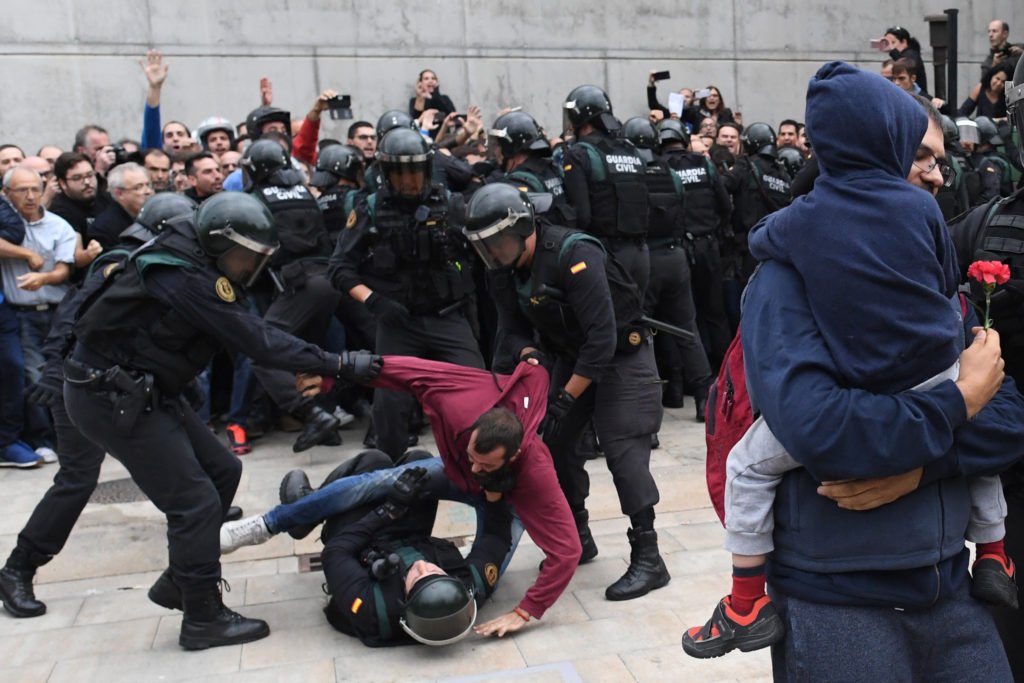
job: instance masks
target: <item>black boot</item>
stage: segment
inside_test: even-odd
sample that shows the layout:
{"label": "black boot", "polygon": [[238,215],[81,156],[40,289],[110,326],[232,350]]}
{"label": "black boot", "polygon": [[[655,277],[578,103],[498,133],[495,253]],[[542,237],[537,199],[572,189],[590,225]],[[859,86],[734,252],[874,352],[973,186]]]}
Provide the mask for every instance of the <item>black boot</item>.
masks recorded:
{"label": "black boot", "polygon": [[594,559],[598,554],[598,549],[592,535],[589,525],[589,514],[587,510],[582,510],[573,512],[574,518],[582,547],[582,551],[579,564],[584,564]]}
{"label": "black boot", "polygon": [[666,373],[666,383],[663,390],[662,403],[663,407],[670,408],[682,408],[685,400],[685,390],[683,373],[679,370],[671,370]]}
{"label": "black boot", "polygon": [[320,444],[329,445],[341,445],[341,440],[338,431],[340,423],[337,418],[312,403],[303,412],[302,418],[304,423],[303,429],[293,446],[293,452],[301,452]]}
{"label": "black boot", "polygon": [[242,518],[244,513],[242,508],[237,506],[230,506],[225,516],[224,521],[236,521]]}
{"label": "black boot", "polygon": [[167,609],[178,610],[183,610],[181,590],[174,580],[169,567],[158,578],[149,590],[148,597],[151,601],[158,605]]}
{"label": "black boot", "polygon": [[[294,502],[308,495],[313,492],[308,477],[302,469],[296,469],[287,473],[280,484],[279,493],[280,502],[286,505]],[[289,535],[296,539],[303,539],[315,528],[316,524],[295,526],[288,530]]]}
{"label": "black boot", "polygon": [[268,624],[262,620],[246,618],[223,605],[219,584],[213,584],[205,587],[188,587],[182,591],[184,611],[179,640],[180,646],[187,650],[201,650],[214,647],[246,643],[267,637],[271,633]]}
{"label": "black boot", "polygon": [[33,554],[15,546],[5,566],[0,571],[0,598],[6,611],[14,617],[25,618],[41,616],[46,613],[46,605],[34,597],[33,580],[36,568],[51,558],[37,556],[33,562]]}
{"label": "black boot", "polygon": [[606,599],[613,601],[629,600],[642,596],[669,583],[670,575],[658,551],[657,534],[653,529],[637,531],[631,527],[627,533],[631,547],[630,564],[625,574],[618,580],[606,589]]}
{"label": "black boot", "polygon": [[708,398],[708,387],[705,385],[695,390],[694,395],[696,406],[696,421],[700,423],[704,423],[706,419],[706,405]]}

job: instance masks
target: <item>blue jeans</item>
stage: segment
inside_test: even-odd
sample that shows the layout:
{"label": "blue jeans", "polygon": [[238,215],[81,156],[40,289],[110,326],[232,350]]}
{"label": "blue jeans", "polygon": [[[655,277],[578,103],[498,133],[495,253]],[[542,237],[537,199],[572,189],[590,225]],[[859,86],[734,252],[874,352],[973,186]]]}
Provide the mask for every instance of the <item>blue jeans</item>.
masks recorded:
{"label": "blue jeans", "polygon": [[[248,412],[247,392],[252,373],[251,361],[247,357],[237,353],[234,358],[232,384],[229,411],[227,423],[239,423],[245,425]],[[212,362],[196,378],[204,393],[204,402],[201,408],[197,413],[204,423],[209,423],[211,419],[211,405],[210,376],[212,369]]]}
{"label": "blue jeans", "polygon": [[18,439],[24,424],[24,381],[25,367],[20,338],[20,325],[16,312],[6,303],[0,301],[0,379],[0,435],[0,450]]}
{"label": "blue jeans", "polygon": [[[375,470],[338,479],[293,503],[276,506],[263,516],[268,528],[273,533],[282,533],[296,526],[316,524],[330,517],[347,511],[358,506],[384,500],[392,489],[396,480],[409,467],[422,467],[428,471],[429,480],[422,490],[423,494],[442,500],[449,500],[472,506],[477,514],[477,532],[480,533],[484,502],[482,497],[466,493],[455,486],[444,476],[442,459],[431,458],[406,463],[389,469]],[[514,514],[512,526],[512,545],[500,569],[502,574],[511,560],[523,531],[523,527],[517,515]]]}
{"label": "blue jeans", "polygon": [[957,593],[927,609],[896,610],[892,608],[862,607],[815,603],[775,593],[771,595],[787,628],[785,639],[772,648],[773,676],[777,683],[796,683],[825,681],[864,682],[892,681],[930,683],[936,682],[983,681],[1001,683],[1014,681],[992,618],[984,606],[969,595],[969,582],[965,581]]}
{"label": "blue jeans", "polygon": [[[17,310],[17,316],[20,328],[21,347],[24,358],[24,372],[26,384],[38,382],[42,376],[42,370],[45,360],[42,353],[42,348],[49,331],[53,316],[53,311]],[[24,440],[30,444],[33,449],[45,446],[53,449],[55,442],[54,425],[47,407],[26,403],[23,408],[25,424],[22,436]]]}

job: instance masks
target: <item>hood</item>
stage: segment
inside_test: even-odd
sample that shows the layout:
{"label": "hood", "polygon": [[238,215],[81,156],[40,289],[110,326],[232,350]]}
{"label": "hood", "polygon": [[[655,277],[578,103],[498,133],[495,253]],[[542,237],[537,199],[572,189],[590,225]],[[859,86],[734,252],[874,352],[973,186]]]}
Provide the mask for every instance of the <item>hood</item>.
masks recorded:
{"label": "hood", "polygon": [[844,62],[832,62],[823,66],[810,81],[807,93],[805,118],[808,136],[812,142],[823,174],[838,177],[854,174],[881,172],[901,179],[906,178],[928,124],[927,116],[921,106],[903,90],[879,75],[859,69]]}

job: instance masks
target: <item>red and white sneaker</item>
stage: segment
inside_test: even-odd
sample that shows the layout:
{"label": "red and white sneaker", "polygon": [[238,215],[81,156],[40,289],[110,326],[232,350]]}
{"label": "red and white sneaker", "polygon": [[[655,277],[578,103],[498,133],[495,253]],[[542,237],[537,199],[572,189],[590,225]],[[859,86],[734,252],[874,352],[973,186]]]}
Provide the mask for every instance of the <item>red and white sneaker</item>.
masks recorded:
{"label": "red and white sneaker", "polygon": [[242,425],[235,423],[227,425],[226,430],[229,443],[229,448],[231,452],[237,455],[244,455],[251,452],[252,448],[248,441],[245,428]]}

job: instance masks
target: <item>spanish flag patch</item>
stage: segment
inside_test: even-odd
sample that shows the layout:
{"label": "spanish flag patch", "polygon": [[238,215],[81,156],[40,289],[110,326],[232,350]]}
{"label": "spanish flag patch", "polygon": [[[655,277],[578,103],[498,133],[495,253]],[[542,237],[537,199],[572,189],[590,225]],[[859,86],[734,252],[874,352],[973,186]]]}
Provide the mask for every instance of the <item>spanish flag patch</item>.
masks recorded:
{"label": "spanish flag patch", "polygon": [[351,606],[351,612],[354,614],[358,613],[358,612],[361,607],[363,603],[362,599],[357,597],[353,602]]}
{"label": "spanish flag patch", "polygon": [[570,267],[570,271],[573,275],[577,274],[581,272],[587,268],[586,262],[581,261]]}

